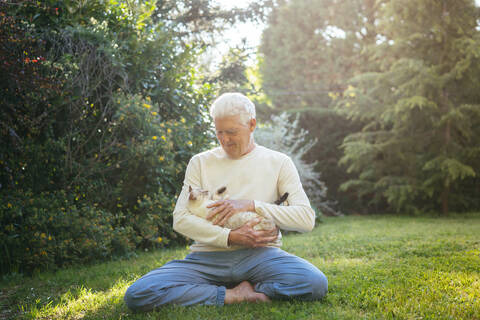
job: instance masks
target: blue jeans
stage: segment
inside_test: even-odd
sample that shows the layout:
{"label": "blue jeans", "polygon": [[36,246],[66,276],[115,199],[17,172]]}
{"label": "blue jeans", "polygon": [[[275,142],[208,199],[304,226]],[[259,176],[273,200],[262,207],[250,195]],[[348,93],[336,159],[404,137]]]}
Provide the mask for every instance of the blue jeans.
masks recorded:
{"label": "blue jeans", "polygon": [[327,294],[328,281],[324,274],[312,264],[303,259],[288,253],[278,248],[268,248],[245,249],[233,251],[219,252],[196,252],[188,254],[183,260],[174,260],[140,278],[127,289],[124,299],[128,307],[133,310],[144,311],[152,310],[164,304],[191,305],[195,304],[212,305],[223,305],[227,287],[231,288],[246,280],[254,285],[254,291],[263,293],[271,299],[285,299],[294,298],[304,300],[317,300],[322,298]]}

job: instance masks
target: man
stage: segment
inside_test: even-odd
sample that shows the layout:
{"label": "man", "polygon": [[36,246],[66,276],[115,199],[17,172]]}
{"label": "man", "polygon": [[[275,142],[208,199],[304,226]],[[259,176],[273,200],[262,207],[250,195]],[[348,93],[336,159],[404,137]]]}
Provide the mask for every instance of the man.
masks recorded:
{"label": "man", "polygon": [[[219,305],[242,302],[266,302],[272,299],[288,299],[319,300],[327,293],[327,279],[323,273],[307,261],[281,250],[281,235],[278,228],[302,232],[310,231],[314,228],[315,214],[303,189],[296,168],[288,156],[255,144],[253,134],[256,126],[255,107],[247,97],[238,93],[227,93],[222,95],[213,103],[210,112],[215,124],[215,128],[220,147],[195,155],[187,166],[183,188],[177,202],[173,215],[173,226],[176,231],[195,241],[185,259],[172,261],[140,278],[126,291],[125,300],[128,307],[134,310],[148,311],[165,304],[190,305],[194,304]],[[229,196],[229,200],[220,200],[211,205],[208,221],[189,213],[187,209],[189,186],[212,191],[226,185]],[[252,228],[260,221],[251,221],[234,231],[223,227],[229,217],[241,211],[251,211],[273,220],[278,229],[257,231]],[[284,192],[288,192],[288,206],[273,204]]]}

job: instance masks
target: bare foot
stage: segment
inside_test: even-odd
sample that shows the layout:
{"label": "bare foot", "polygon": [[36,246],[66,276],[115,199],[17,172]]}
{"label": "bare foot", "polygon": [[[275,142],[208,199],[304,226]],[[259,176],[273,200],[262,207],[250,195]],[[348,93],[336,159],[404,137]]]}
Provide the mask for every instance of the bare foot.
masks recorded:
{"label": "bare foot", "polygon": [[270,300],[265,294],[261,293],[255,292],[253,287],[248,281],[244,281],[232,289],[227,289],[226,292],[224,304],[228,304],[244,302],[270,302]]}

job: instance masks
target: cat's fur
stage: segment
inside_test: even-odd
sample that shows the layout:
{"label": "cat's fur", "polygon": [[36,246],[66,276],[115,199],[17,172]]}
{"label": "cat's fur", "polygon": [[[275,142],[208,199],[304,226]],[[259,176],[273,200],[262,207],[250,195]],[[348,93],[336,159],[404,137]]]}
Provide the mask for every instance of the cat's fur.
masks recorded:
{"label": "cat's fur", "polygon": [[[189,185],[189,199],[187,207],[188,210],[195,215],[205,219],[209,215],[210,210],[207,206],[219,200],[228,199],[228,195],[225,193],[226,187],[219,188],[216,193],[212,195],[209,191],[190,187]],[[224,226],[230,229],[236,229],[242,226],[249,221],[256,218],[260,219],[260,222],[254,226],[254,230],[273,230],[276,226],[272,219],[268,219],[254,212],[239,212],[229,218]],[[275,201],[276,204],[280,204],[285,201],[289,193],[285,193],[279,200]]]}

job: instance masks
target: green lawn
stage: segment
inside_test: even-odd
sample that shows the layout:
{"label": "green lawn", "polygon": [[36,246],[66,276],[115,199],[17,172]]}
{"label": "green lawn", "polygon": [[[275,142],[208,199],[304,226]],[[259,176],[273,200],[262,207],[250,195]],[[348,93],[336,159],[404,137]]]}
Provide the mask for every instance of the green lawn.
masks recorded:
{"label": "green lawn", "polygon": [[480,213],[443,218],[405,217],[382,216],[327,218],[312,233],[287,235],[284,240],[284,249],[309,260],[321,269],[329,279],[329,293],[322,302],[274,302],[270,304],[245,304],[221,307],[187,307],[169,306],[152,313],[132,314],[123,303],[123,295],[128,285],[145,273],[174,258],[181,258],[187,253],[186,249],[168,250],[140,254],[135,258],[87,266],[64,269],[54,274],[42,273],[31,278],[15,275],[4,278],[0,285],[0,319],[16,318],[37,319],[208,319],[417,319],[480,319]]}

